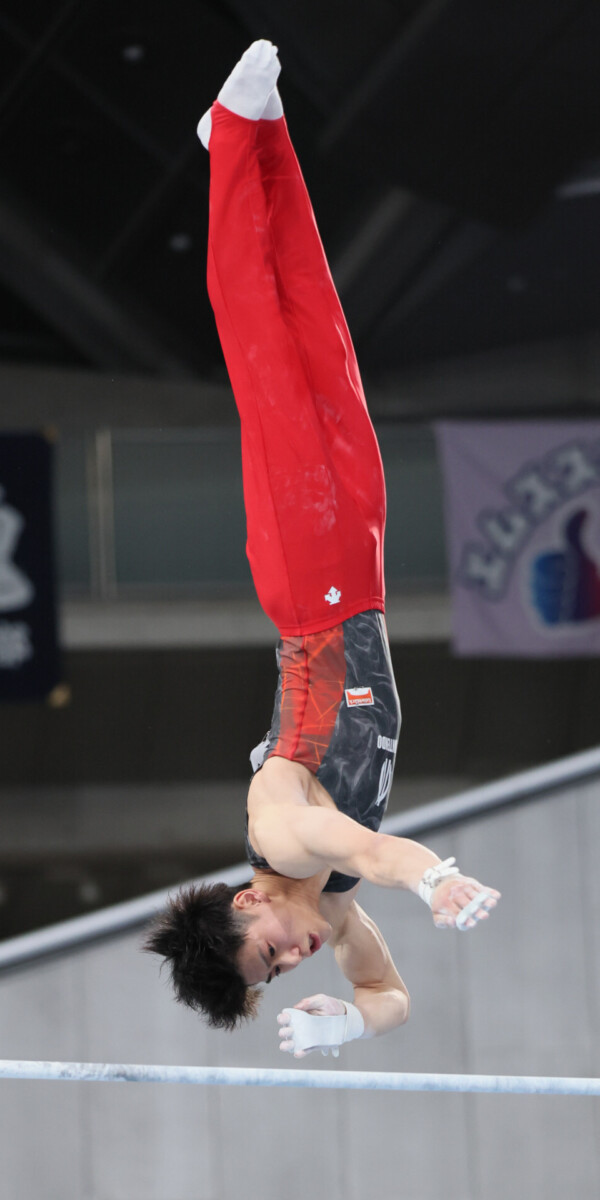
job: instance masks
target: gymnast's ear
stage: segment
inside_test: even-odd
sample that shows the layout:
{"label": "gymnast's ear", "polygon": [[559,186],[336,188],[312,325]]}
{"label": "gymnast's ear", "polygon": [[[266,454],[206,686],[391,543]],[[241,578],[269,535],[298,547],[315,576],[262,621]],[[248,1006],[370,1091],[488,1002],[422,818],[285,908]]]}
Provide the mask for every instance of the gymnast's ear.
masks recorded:
{"label": "gymnast's ear", "polygon": [[259,889],[253,888],[248,888],[236,893],[232,902],[234,907],[238,910],[247,912],[258,907],[264,903],[270,903],[270,897],[265,893]]}

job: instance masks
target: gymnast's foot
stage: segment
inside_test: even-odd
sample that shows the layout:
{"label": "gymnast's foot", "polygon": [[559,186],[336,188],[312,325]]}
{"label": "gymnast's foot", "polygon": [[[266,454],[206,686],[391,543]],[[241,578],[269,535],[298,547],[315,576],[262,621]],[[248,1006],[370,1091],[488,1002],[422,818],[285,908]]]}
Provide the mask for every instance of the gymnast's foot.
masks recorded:
{"label": "gymnast's foot", "polygon": [[[276,120],[284,113],[276,84],[281,68],[277,55],[277,48],[268,41],[260,40],[255,42],[246,50],[219,92],[218,99],[223,106],[238,115],[252,120],[267,119]],[[209,109],[199,121],[197,132],[202,144],[208,149],[211,131],[211,114]]]}

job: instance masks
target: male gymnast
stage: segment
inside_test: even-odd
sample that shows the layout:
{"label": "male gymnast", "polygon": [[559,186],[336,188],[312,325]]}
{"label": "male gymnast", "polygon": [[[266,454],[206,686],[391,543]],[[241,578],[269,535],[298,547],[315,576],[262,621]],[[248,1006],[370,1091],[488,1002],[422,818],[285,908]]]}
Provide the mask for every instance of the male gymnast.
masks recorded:
{"label": "male gymnast", "polygon": [[352,343],[324,254],[306,188],[289,137],[276,84],[280,70],[276,46],[259,40],[246,51],[197,128],[211,159],[208,277],[209,293],[240,417],[248,555],[260,603],[280,631],[278,687],[270,732],[250,756],[254,773],[247,799],[246,844],[253,879],[238,890],[222,884],[181,889],[154,924],[144,945],[168,960],[177,998],[204,1014],[212,1026],[231,1028],[256,1012],[259,985],[293,969],[328,943],[354,991],[353,1004],[325,995],[310,996],[278,1015],[280,1048],[301,1057],[312,1049],[333,1050],[351,1039],[385,1034],[408,1020],[409,997],[380,931],[355,901],[361,881],[413,891],[429,904],[437,928],[471,928],[495,906],[500,893],[460,874],[456,866],[412,840],[380,834],[394,767],[401,718],[384,621],[383,541],[385,518],[385,487],[378,445],[368,414]]}

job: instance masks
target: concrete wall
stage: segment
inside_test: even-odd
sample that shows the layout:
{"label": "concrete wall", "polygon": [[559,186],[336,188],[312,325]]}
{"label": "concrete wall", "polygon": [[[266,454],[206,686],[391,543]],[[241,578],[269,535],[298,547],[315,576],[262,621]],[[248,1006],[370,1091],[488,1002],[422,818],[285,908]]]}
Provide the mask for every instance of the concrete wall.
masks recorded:
{"label": "concrete wall", "polygon": [[[287,1091],[253,1089],[6,1082],[0,1085],[0,1156],[3,1194],[14,1200],[230,1200],[240,1196],[285,1199],[381,1200],[504,1200],[507,1196],[537,1200],[596,1200],[600,1190],[600,1105],[589,1099]],[[413,1014],[407,1027],[377,1042],[353,1044],[342,1051],[338,1068],[583,1075],[600,1075],[600,878],[596,866],[600,835],[600,780],[439,833],[428,840],[440,854],[455,853],[464,868],[501,887],[504,904],[489,924],[467,935],[436,932],[424,906],[412,896],[364,887],[362,903],[380,924],[413,996]],[[207,1031],[194,1016],[174,1004],[153,960],[138,953],[136,937],[126,937],[0,981],[0,1057],[144,1062],[291,1065],[278,1051],[275,1018],[278,1009],[318,990],[349,996],[328,951],[267,989],[259,1020],[233,1036]],[[330,1067],[332,1062],[318,1057],[303,1065]]]}

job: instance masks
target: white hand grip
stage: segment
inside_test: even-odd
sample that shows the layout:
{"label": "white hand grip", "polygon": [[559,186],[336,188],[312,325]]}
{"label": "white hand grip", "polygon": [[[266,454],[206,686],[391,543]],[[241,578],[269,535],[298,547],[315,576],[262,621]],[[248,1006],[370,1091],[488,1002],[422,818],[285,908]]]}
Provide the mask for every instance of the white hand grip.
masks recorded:
{"label": "white hand grip", "polygon": [[[344,1041],[344,1037],[347,1018],[346,1014],[323,1016],[314,1015],[295,1008],[284,1008],[283,1012],[287,1018],[292,1030],[293,1049],[289,1052],[326,1047],[332,1047],[337,1048]],[[337,1057],[335,1048],[332,1053]]]}

